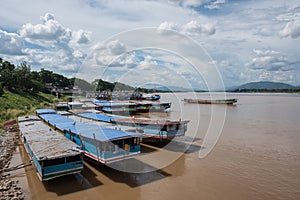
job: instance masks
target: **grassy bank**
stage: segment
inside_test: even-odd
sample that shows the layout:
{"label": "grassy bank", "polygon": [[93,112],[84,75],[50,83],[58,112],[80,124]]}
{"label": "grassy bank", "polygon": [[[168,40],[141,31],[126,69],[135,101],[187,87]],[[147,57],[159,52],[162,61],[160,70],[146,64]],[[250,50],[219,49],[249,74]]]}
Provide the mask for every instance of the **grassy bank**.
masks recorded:
{"label": "grassy bank", "polygon": [[59,100],[52,95],[39,92],[38,94],[20,93],[15,93],[8,91],[4,91],[4,93],[0,98],[0,128],[2,128],[3,124],[3,122],[10,120],[17,119],[18,116],[20,116],[29,114],[33,114],[36,109],[41,108],[50,107]]}

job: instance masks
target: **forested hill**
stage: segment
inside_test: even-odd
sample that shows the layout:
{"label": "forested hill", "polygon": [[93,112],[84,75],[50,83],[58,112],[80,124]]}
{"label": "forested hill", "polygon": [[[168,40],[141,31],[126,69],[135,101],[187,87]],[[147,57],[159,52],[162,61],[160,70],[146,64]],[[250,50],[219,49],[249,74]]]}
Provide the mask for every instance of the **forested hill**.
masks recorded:
{"label": "forested hill", "polygon": [[[34,114],[35,110],[39,108],[50,107],[60,101],[66,101],[69,94],[71,94],[75,87],[74,86],[82,91],[81,95],[85,95],[83,91],[92,91],[99,90],[97,91],[110,90],[132,90],[149,91],[138,88],[134,88],[125,84],[116,82],[112,83],[99,79],[95,80],[92,84],[84,80],[76,78],[68,78],[60,74],[55,73],[51,71],[43,69],[39,72],[31,70],[30,66],[25,62],[24,62],[17,66],[0,58],[0,130],[3,125],[3,122],[14,119],[15,121],[18,116]],[[60,96],[61,95],[56,96],[59,92],[63,92],[68,95]],[[63,97],[60,99],[56,98],[58,97]]]}
{"label": "forested hill", "polygon": [[291,92],[296,91],[294,92],[300,91],[300,88],[284,83],[276,82],[262,81],[260,82],[252,82],[244,84],[243,85],[231,88],[229,91],[238,92],[279,92]]}
{"label": "forested hill", "polygon": [[42,68],[39,72],[35,71],[31,71],[30,66],[25,62],[24,62],[17,66],[11,63],[0,58],[0,95],[4,94],[3,93],[3,89],[13,92],[23,92],[37,94],[35,93],[42,92],[47,93],[63,91],[72,93],[72,89],[76,86],[76,89],[80,89],[82,91],[95,91],[111,90],[109,91],[118,90],[133,90],[138,89],[144,92],[147,92],[147,89],[139,88],[135,88],[130,86],[123,83],[116,82],[112,83],[105,81],[101,79],[97,79],[91,83],[81,79],[75,78],[68,78],[64,76]]}

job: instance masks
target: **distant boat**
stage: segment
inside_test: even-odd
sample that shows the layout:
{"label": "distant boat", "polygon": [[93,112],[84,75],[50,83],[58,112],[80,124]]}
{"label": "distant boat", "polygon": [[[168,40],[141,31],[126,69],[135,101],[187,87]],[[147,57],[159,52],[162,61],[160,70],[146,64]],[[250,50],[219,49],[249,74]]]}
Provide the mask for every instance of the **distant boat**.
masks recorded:
{"label": "distant boat", "polygon": [[141,100],[139,101],[143,100],[152,101],[156,101],[160,100],[161,96],[158,94],[145,94],[137,92],[137,93],[132,94],[130,98],[130,100]]}
{"label": "distant boat", "polygon": [[156,94],[151,94],[153,95],[144,95],[144,100],[155,101],[161,100],[159,99],[161,98],[160,95]]}
{"label": "distant boat", "polygon": [[235,98],[231,98],[233,99],[219,99],[211,100],[213,99],[208,100],[198,99],[184,99],[183,101],[187,103],[191,103],[206,104],[233,104],[237,102],[237,99]]}

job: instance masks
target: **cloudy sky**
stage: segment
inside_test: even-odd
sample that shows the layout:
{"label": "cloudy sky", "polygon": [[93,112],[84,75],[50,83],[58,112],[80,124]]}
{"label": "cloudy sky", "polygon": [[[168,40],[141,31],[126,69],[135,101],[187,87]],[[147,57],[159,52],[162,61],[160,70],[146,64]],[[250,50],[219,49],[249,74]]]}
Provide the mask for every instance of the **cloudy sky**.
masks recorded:
{"label": "cloudy sky", "polygon": [[83,78],[91,82],[96,78],[103,78],[110,81],[119,81],[138,86],[154,83],[166,86],[171,86],[201,88],[219,88],[223,83],[228,87],[254,81],[275,81],[287,83],[294,85],[300,85],[300,2],[292,0],[265,0],[261,1],[247,0],[109,0],[64,0],[60,1],[28,0],[2,0],[0,16],[0,57],[16,64],[26,61],[32,69],[38,71],[43,68],[71,77],[75,76]]}

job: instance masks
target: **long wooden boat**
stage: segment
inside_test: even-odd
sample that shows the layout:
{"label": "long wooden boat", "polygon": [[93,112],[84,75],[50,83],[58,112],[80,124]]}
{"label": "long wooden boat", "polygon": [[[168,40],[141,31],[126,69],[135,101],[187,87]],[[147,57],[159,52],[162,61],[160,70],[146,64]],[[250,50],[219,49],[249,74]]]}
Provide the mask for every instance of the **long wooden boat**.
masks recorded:
{"label": "long wooden boat", "polygon": [[106,113],[113,114],[126,115],[130,115],[136,113],[136,105],[134,102],[124,101],[116,101],[98,100],[94,100],[93,102],[97,107],[97,109]]}
{"label": "long wooden boat", "polygon": [[135,127],[143,130],[143,141],[150,142],[154,142],[170,140],[174,138],[175,137],[184,136],[187,129],[188,120],[167,120],[159,119],[137,118],[133,118],[126,117],[128,118],[122,117],[124,118],[115,118],[113,121],[114,124],[125,126]]}
{"label": "long wooden boat", "polygon": [[80,146],[80,148],[84,153],[84,155],[101,163],[106,164],[130,158],[136,156],[140,153],[140,133],[130,132],[125,132],[125,131],[98,125],[94,124],[86,124],[76,121],[65,116],[59,114],[55,111],[50,109],[40,109],[36,111],[38,116],[45,122],[55,129],[61,132],[70,140]]}
{"label": "long wooden boat", "polygon": [[135,93],[131,95],[130,100],[143,100],[152,101],[156,101],[160,100],[161,96],[160,98],[160,95],[156,94],[144,94],[137,92],[139,93]]}
{"label": "long wooden boat", "polygon": [[75,111],[69,110],[77,116],[87,119],[109,123],[121,126],[131,127],[127,129],[135,128],[141,132],[143,141],[154,142],[159,142],[165,140],[170,140],[174,138],[174,137],[183,136],[187,130],[187,125],[189,121],[187,120],[168,120],[158,119],[144,118],[126,117],[122,116],[110,115],[104,113],[87,111],[81,110],[83,111]]}
{"label": "long wooden boat", "polygon": [[35,116],[27,116],[23,117],[19,117],[18,120],[19,128],[23,143],[37,171],[37,173],[41,181],[44,181],[70,174],[79,173],[83,168],[83,156],[79,146],[73,143],[56,131],[50,128],[45,124],[41,120]]}
{"label": "long wooden boat", "polygon": [[187,103],[191,103],[204,104],[233,104],[237,102],[237,99],[235,98],[231,99],[217,99],[211,100],[213,99],[208,100],[200,99],[184,99],[183,101]]}
{"label": "long wooden boat", "polygon": [[99,110],[109,114],[114,114],[125,115],[123,114],[129,115],[137,113],[146,113],[151,111],[152,112],[163,112],[170,108],[172,103],[168,102],[162,102],[142,101],[133,101],[135,100],[127,101],[114,101],[98,100],[94,100],[93,103],[98,107],[95,107]]}

